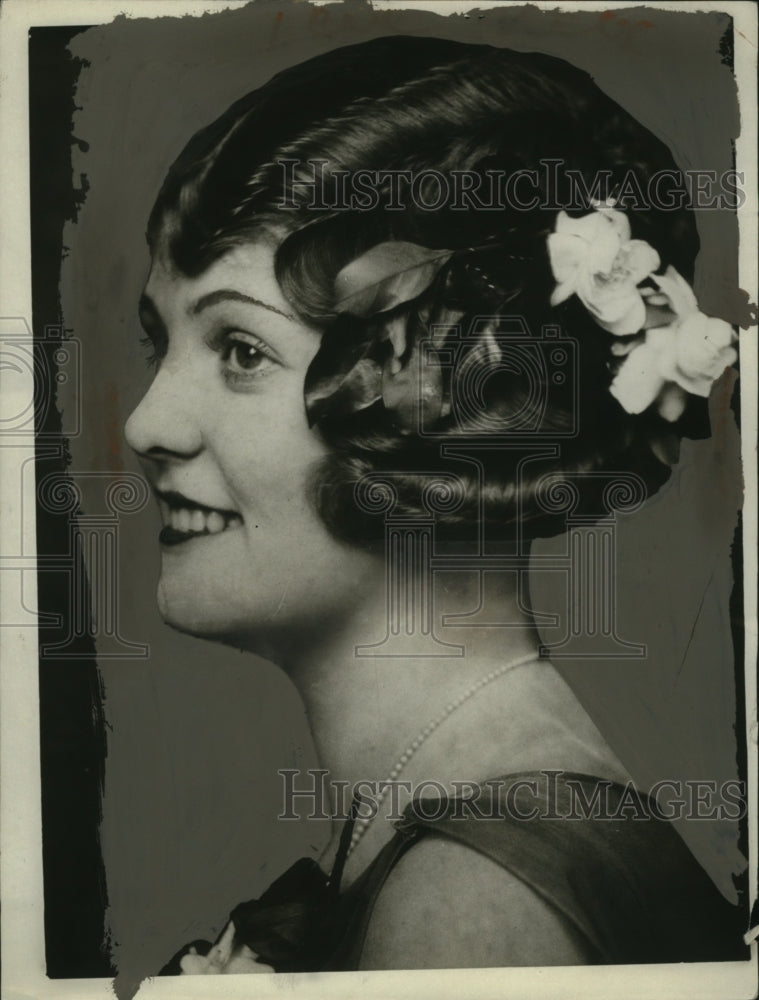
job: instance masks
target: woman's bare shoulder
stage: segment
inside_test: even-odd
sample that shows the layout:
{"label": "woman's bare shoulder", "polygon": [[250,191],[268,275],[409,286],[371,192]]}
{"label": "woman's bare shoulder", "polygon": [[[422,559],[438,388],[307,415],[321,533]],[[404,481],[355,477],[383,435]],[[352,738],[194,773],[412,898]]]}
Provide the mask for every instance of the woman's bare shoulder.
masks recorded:
{"label": "woman's bare shoulder", "polygon": [[428,837],[407,853],[392,870],[377,900],[370,921],[360,964],[361,969],[389,969],[524,966],[587,964],[592,959],[586,942],[568,920],[515,875],[480,853],[446,838]]}

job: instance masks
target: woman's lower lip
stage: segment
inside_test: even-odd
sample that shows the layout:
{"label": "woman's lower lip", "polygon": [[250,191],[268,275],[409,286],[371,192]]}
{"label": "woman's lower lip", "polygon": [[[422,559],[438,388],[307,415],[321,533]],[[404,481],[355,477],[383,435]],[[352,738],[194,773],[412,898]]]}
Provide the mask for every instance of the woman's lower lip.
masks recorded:
{"label": "woman's lower lip", "polygon": [[173,547],[181,544],[195,538],[214,537],[225,533],[228,529],[218,532],[187,532],[179,530],[167,525],[162,528],[159,534],[159,542],[162,546]]}

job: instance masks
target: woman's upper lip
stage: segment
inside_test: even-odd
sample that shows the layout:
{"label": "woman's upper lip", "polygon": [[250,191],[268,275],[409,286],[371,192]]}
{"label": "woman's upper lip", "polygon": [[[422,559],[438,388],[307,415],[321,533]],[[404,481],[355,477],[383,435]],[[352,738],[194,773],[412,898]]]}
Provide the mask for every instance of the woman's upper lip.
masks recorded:
{"label": "woman's upper lip", "polygon": [[191,499],[178,491],[174,490],[165,490],[154,487],[154,492],[157,497],[173,507],[189,509],[198,509],[204,512],[209,513],[216,511],[223,514],[240,516],[239,512],[233,509],[205,503],[198,500]]}

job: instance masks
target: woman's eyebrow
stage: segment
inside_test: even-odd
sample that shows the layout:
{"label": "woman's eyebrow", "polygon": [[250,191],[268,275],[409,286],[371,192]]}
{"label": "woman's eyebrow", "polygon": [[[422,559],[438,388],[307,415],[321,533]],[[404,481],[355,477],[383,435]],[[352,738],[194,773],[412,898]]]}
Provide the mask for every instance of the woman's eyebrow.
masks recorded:
{"label": "woman's eyebrow", "polygon": [[196,315],[205,309],[224,301],[237,301],[261,307],[269,311],[280,315],[289,320],[294,321],[294,317],[267,303],[234,289],[219,289],[199,297],[187,310],[192,315]]}

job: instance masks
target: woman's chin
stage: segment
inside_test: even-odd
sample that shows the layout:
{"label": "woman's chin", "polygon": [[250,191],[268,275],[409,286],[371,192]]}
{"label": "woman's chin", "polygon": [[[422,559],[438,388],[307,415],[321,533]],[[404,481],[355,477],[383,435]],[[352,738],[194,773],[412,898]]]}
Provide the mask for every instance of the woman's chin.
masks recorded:
{"label": "woman's chin", "polygon": [[225,637],[239,631],[239,624],[231,620],[229,615],[199,599],[197,593],[181,594],[172,588],[167,587],[161,582],[158,587],[157,598],[158,611],[165,624],[177,631],[198,637],[219,641],[225,641]]}
{"label": "woman's chin", "polygon": [[207,600],[207,595],[199,596],[198,590],[188,593],[180,592],[175,588],[167,586],[161,580],[157,594],[157,603],[159,614],[167,626],[178,632],[258,654],[270,659],[272,648],[267,629],[262,624],[256,628],[257,617],[252,608],[246,610],[232,605],[222,606]]}

